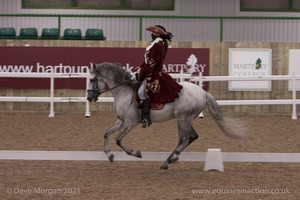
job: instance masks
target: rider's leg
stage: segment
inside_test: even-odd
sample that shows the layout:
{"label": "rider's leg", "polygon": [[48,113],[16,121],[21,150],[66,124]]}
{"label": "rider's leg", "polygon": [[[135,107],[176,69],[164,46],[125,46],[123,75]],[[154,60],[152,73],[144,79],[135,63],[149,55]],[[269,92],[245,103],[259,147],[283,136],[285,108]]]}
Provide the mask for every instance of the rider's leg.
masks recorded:
{"label": "rider's leg", "polygon": [[138,91],[138,94],[141,101],[140,107],[141,107],[142,125],[143,128],[146,128],[150,126],[151,125],[150,112],[150,100],[146,97],[145,92],[145,90],[146,80],[144,80],[141,85]]}
{"label": "rider's leg", "polygon": [[150,110],[150,100],[148,99],[146,100],[141,102],[140,106],[141,106],[142,123],[142,127],[145,128],[149,127],[151,125]]}
{"label": "rider's leg", "polygon": [[140,87],[139,86],[138,95],[141,101],[144,101],[148,99],[146,96],[145,92],[146,80],[146,78],[142,83]]}

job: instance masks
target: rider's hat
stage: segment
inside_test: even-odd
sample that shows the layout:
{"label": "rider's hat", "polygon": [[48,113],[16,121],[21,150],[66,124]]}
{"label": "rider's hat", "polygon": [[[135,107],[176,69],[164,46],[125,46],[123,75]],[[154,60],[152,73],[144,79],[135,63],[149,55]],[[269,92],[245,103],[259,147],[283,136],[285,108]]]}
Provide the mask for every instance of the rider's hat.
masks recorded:
{"label": "rider's hat", "polygon": [[159,36],[165,36],[167,35],[167,31],[166,30],[163,26],[159,25],[155,25],[157,26],[151,26],[145,29]]}
{"label": "rider's hat", "polygon": [[166,39],[170,41],[172,41],[173,34],[167,31],[166,30],[162,25],[154,25],[156,26],[151,26],[145,29],[151,32],[153,33],[151,35],[153,40],[157,37],[165,38]]}

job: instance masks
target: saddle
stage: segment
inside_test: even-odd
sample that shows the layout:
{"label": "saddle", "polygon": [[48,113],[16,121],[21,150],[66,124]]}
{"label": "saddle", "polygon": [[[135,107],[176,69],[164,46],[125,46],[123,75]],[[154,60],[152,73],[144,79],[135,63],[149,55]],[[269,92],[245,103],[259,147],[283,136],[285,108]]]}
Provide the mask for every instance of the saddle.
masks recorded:
{"label": "saddle", "polygon": [[[140,82],[135,82],[137,83],[133,84],[133,98],[135,101],[137,108],[140,109],[140,99],[138,95],[138,90],[141,84]],[[150,106],[150,110],[160,110],[164,108],[165,104],[159,103],[149,103],[151,104]]]}

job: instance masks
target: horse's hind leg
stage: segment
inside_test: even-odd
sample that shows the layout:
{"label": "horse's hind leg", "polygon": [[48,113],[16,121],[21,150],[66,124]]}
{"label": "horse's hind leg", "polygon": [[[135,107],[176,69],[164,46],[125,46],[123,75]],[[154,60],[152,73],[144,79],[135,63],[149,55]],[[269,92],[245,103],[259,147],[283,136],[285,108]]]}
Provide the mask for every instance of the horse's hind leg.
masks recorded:
{"label": "horse's hind leg", "polygon": [[185,140],[182,144],[177,147],[176,152],[179,152],[179,154],[188,146],[199,137],[197,133],[193,127],[192,125],[191,128],[187,133],[187,140]]}
{"label": "horse's hind leg", "polygon": [[106,154],[108,158],[111,162],[113,162],[114,156],[113,154],[110,154],[109,143],[109,138],[112,133],[121,129],[124,123],[123,121],[119,120],[117,120],[114,125],[105,132],[104,137],[104,151]]}
{"label": "horse's hind leg", "polygon": [[178,130],[179,140],[177,145],[175,149],[163,164],[161,167],[161,169],[168,169],[168,165],[171,163],[173,163],[177,162],[179,154],[190,144],[198,138],[198,135],[192,125],[188,126],[188,129],[185,128],[185,130],[178,122]]}

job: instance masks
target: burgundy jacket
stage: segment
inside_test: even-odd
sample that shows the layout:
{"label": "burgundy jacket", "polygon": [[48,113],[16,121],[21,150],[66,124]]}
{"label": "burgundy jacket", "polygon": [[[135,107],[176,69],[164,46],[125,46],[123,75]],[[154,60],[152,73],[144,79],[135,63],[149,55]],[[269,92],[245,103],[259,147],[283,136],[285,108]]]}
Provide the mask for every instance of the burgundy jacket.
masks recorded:
{"label": "burgundy jacket", "polygon": [[145,56],[145,60],[141,66],[136,68],[136,79],[141,82],[145,79],[148,81],[145,87],[146,96],[150,99],[151,103],[166,103],[173,102],[178,95],[182,88],[182,86],[177,83],[170,75],[163,71],[163,63],[166,53],[164,49],[165,44],[161,38],[156,38],[151,44],[151,45],[146,48]]}

